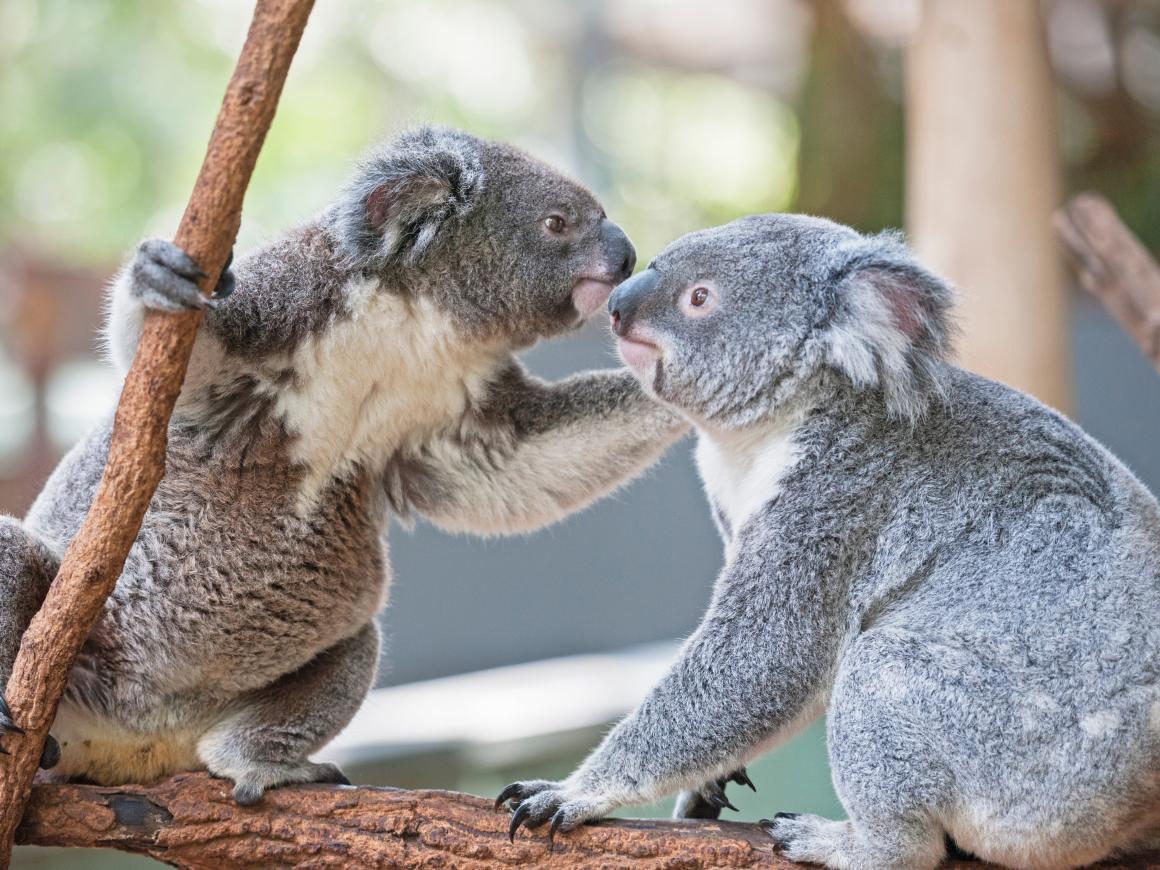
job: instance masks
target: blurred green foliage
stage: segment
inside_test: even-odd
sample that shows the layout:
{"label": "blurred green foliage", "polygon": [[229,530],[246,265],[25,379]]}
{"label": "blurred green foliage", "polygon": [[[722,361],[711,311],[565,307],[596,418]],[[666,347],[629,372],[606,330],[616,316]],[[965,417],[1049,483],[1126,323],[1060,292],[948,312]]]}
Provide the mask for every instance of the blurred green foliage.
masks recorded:
{"label": "blurred green foliage", "polygon": [[[353,0],[339,4],[318,4],[248,194],[241,245],[260,239],[313,212],[332,198],[358,154],[377,138],[404,124],[430,120],[463,126],[485,135],[513,139],[593,180],[611,206],[653,248],[694,225],[728,219],[740,212],[788,207],[796,185],[797,123],[794,113],[777,97],[719,75],[659,69],[618,55],[590,70],[578,68],[584,49],[575,39],[542,29],[537,16],[519,17],[508,4],[444,1],[419,7],[396,0]],[[18,241],[67,262],[105,265],[144,233],[172,233],[196,172],[222,92],[248,21],[249,3],[125,0],[6,0],[0,12],[0,241]],[[564,20],[577,17],[555,2]],[[506,52],[497,60],[488,56],[497,47]]]}
{"label": "blurred green foliage", "polygon": [[[585,0],[347,0],[317,5],[248,196],[242,247],[309,215],[332,198],[356,156],[373,141],[406,123],[433,120],[516,141],[592,183],[648,256],[678,233],[750,212],[797,207],[871,229],[902,223],[903,128],[900,43],[877,30],[868,15],[895,15],[908,4],[823,0],[731,0],[727,3]],[[143,233],[171,233],[190,188],[232,63],[243,40],[251,5],[228,0],[4,0],[0,15],[0,243],[14,240],[67,262],[107,265]],[[1057,0],[1049,5],[1061,90],[1061,140],[1071,187],[1095,186],[1110,194],[1147,242],[1160,249],[1155,189],[1160,175],[1160,72],[1157,0],[1128,4]],[[1076,26],[1089,40],[1097,22],[1118,68],[1093,85],[1092,49],[1074,50]],[[1077,5],[1103,16],[1076,19]],[[763,43],[754,29],[769,28],[775,34]],[[719,44],[695,43],[705,31]]]}

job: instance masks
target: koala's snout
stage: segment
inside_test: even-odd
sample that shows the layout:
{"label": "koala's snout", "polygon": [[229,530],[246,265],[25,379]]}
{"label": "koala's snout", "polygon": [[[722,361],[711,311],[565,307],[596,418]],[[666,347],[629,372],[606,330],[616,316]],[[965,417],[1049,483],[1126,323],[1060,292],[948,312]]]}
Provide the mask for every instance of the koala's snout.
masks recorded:
{"label": "koala's snout", "polygon": [[613,222],[604,217],[599,225],[598,234],[599,265],[593,267],[593,272],[579,280],[572,289],[572,303],[582,319],[586,319],[605,305],[611,290],[617,284],[632,275],[636,262],[635,248],[621,228]]}
{"label": "koala's snout", "polygon": [[635,269],[636,261],[636,251],[626,234],[617,224],[606,218],[601,223],[599,234],[601,248],[613,284],[618,283],[630,277]]}
{"label": "koala's snout", "polygon": [[657,287],[660,281],[658,273],[652,269],[647,270],[623,282],[615,289],[608,302],[612,331],[622,337],[627,334],[642,303]]}

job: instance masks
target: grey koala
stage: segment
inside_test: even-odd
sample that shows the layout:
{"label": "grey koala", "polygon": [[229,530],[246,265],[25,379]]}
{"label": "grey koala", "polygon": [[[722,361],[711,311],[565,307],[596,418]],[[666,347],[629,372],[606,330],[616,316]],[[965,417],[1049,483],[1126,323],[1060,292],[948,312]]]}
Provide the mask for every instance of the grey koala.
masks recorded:
{"label": "grey koala", "polygon": [[516,782],[499,796],[513,802],[512,834],[523,824],[566,830],[626,803],[647,802],[680,789],[678,815],[711,815],[726,804],[726,780],[747,781],[742,766],[827,712],[832,776],[850,821],[780,812],[766,827],[788,857],[843,870],[935,867],[954,843],[987,860],[1015,867],[1068,868],[1157,841],[1160,821],[1160,507],[1141,483],[1117,460],[1070,421],[1026,395],[948,364],[950,287],[916,263],[896,234],[865,236],[823,219],[769,214],[681,237],[613,295],[608,305],[622,355],[654,397],[684,414],[700,432],[696,457],[727,553],[708,611],[667,675],[567,780]]}
{"label": "grey koala", "polygon": [[[147,307],[170,310],[206,304],[207,311],[170,429],[167,469],[121,576],[74,669],[42,762],[57,776],[111,784],[201,767],[234,781],[238,802],[253,803],[269,788],[293,782],[343,781],[339,770],[307,759],[347,723],[373,682],[380,644],[374,618],[387,593],[387,516],[419,513],[445,529],[491,534],[532,530],[582,508],[646,468],[688,427],[681,418],[651,402],[628,371],[594,372],[547,384],[527,374],[512,352],[580,325],[634,269],[634,247],[589,191],[515,148],[448,129],[425,127],[404,134],[369,156],[335,206],[239,261],[221,289],[237,288],[228,298],[203,299],[196,285],[198,265],[172,243],[146,240],[112,288],[107,336],[112,359],[124,370],[132,358]],[[21,635],[89,505],[107,456],[111,419],[92,432],[63,459],[23,522],[0,517],[0,685],[6,683]],[[0,726],[18,727],[4,709]]]}

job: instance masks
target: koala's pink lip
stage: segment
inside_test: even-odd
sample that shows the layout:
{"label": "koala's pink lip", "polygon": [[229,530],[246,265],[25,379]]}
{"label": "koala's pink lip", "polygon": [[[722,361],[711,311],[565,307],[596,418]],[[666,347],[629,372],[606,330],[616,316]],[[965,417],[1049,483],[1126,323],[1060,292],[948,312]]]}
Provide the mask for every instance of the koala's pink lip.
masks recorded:
{"label": "koala's pink lip", "polygon": [[653,365],[661,356],[660,349],[651,342],[619,335],[617,341],[619,355],[630,368],[639,373],[646,374],[650,371]]}
{"label": "koala's pink lip", "polygon": [[586,319],[599,310],[604,308],[614,288],[612,282],[597,278],[582,278],[573,286],[572,293],[573,303],[582,319]]}

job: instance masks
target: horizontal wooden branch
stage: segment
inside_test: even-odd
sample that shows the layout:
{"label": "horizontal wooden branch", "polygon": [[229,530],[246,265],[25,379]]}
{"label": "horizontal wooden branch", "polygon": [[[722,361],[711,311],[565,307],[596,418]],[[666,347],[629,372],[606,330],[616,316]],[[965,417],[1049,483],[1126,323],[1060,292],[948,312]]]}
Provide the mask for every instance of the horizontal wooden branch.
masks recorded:
{"label": "horizontal wooden branch", "polygon": [[1141,242],[1121,220],[1110,203],[1100,195],[1088,192],[1077,195],[1056,213],[1054,220],[1056,232],[1075,267],[1081,285],[1102,303],[1160,372],[1160,267]]}
{"label": "horizontal wooden branch", "polygon": [[[361,787],[306,786],[269,791],[260,806],[245,808],[234,803],[228,783],[200,774],[184,774],[151,786],[100,787],[80,785],[36,785],[16,841],[21,844],[111,848],[146,855],[181,868],[262,868],[308,866],[315,868],[379,867],[536,868],[630,867],[637,868],[790,868],[796,866],[780,857],[768,836],[757,825],[725,821],[607,820],[558,836],[551,852],[542,831],[519,833],[512,844],[507,839],[508,813],[498,812],[484,799],[454,792]],[[1160,870],[1160,854],[1100,866],[1109,870]],[[985,870],[986,864],[951,861],[947,868]]]}

